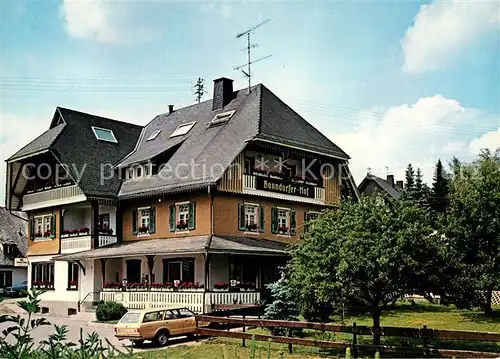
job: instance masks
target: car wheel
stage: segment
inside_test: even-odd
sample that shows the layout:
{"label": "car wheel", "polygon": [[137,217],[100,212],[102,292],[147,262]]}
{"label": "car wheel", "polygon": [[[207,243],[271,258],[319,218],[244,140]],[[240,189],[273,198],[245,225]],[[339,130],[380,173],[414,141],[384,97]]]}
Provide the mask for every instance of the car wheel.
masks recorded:
{"label": "car wheel", "polygon": [[195,338],[195,333],[188,333],[190,334],[186,334],[187,338],[191,340]]}
{"label": "car wheel", "polygon": [[144,341],[145,340],[132,340],[132,345],[136,347],[139,347],[143,345]]}
{"label": "car wheel", "polygon": [[168,334],[166,331],[162,330],[156,336],[155,341],[159,346],[163,346],[162,347],[167,345],[169,338]]}

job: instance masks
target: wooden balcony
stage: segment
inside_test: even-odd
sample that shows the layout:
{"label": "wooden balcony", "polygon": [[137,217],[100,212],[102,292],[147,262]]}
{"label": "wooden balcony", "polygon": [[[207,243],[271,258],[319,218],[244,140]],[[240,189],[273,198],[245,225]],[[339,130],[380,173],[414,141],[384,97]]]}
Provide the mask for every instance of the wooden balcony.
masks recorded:
{"label": "wooden balcony", "polygon": [[[63,254],[74,253],[86,250],[90,250],[92,247],[92,236],[89,234],[83,235],[73,236],[63,235],[61,238],[61,253]],[[117,236],[107,235],[103,235],[99,234],[99,247],[101,247],[117,243]]]}
{"label": "wooden balcony", "polygon": [[78,185],[71,185],[67,186],[64,186],[27,194],[23,196],[23,211],[31,210],[45,207],[68,204],[76,202],[85,201],[86,197]]}

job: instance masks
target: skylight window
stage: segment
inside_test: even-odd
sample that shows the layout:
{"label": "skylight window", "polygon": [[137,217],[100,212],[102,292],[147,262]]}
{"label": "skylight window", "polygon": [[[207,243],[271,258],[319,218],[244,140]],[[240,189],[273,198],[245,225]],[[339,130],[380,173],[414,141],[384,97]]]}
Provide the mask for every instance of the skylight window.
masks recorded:
{"label": "skylight window", "polygon": [[98,127],[91,126],[94,133],[97,139],[103,141],[109,142],[118,143],[114,134],[112,130]]}
{"label": "skylight window", "polygon": [[170,138],[187,134],[195,124],[197,122],[195,121],[192,122],[180,125],[177,128],[170,136]]}
{"label": "skylight window", "polygon": [[223,124],[229,121],[232,116],[235,112],[235,110],[231,111],[222,113],[216,115],[208,125],[208,127],[210,127],[218,125]]}
{"label": "skylight window", "polygon": [[154,131],[148,138],[147,141],[149,141],[153,140],[158,136],[161,131],[162,130],[158,130]]}

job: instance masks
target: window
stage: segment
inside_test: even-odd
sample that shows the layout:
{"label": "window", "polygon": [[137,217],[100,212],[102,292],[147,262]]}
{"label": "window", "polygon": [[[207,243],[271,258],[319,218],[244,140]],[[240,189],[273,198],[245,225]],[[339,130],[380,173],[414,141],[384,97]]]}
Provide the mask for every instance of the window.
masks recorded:
{"label": "window", "polygon": [[141,167],[137,167],[136,170],[136,177],[138,177],[138,178],[142,176],[142,169]]}
{"label": "window", "polygon": [[170,206],[170,216],[169,220],[170,224],[170,230],[171,232],[192,230],[195,229],[195,202],[182,202]]}
{"label": "window", "polygon": [[170,138],[187,134],[195,124],[197,122],[195,121],[192,122],[180,125],[177,128],[170,136]]}
{"label": "window", "polygon": [[78,283],[79,267],[77,263],[72,262],[68,262],[68,289],[77,289],[78,287]]}
{"label": "window", "polygon": [[156,215],[156,211],[154,207],[143,207],[133,211],[132,216],[133,216],[132,221],[132,228],[133,234],[138,234],[136,233],[142,234],[155,233],[156,221],[155,219]]}
{"label": "window", "polygon": [[304,227],[304,231],[307,232],[309,228],[309,222],[315,220],[319,217],[320,213],[318,212],[305,212],[305,214],[304,221],[305,219]]}
{"label": "window", "polygon": [[127,172],[128,179],[133,179],[134,177],[134,170],[133,168],[129,168],[128,167]]}
{"label": "window", "polygon": [[276,207],[272,209],[271,214],[272,226],[271,224],[272,229],[272,233],[284,235],[296,235],[296,224],[295,211],[289,210],[291,209],[283,208]]}
{"label": "window", "polygon": [[3,288],[12,286],[12,271],[0,271],[0,288]]}
{"label": "window", "polygon": [[51,214],[48,215],[39,216],[35,216],[30,225],[31,225],[31,239],[37,241],[35,240],[40,240],[48,238],[53,238],[55,235],[55,216]]}
{"label": "window", "polygon": [[208,127],[212,127],[218,125],[228,122],[232,116],[235,112],[235,110],[231,111],[222,113],[216,115],[209,124]]}
{"label": "window", "polygon": [[110,229],[110,217],[109,213],[105,214],[100,214],[99,217],[99,232],[104,233],[108,233]]}
{"label": "window", "polygon": [[109,142],[118,143],[114,134],[112,130],[103,128],[97,127],[92,126],[92,129],[97,139],[103,141]]}
{"label": "window", "polygon": [[32,263],[32,286],[36,288],[41,288],[39,287],[48,288],[53,288],[54,282],[54,263]]}
{"label": "window", "polygon": [[264,231],[264,211],[262,207],[257,204],[252,204],[247,203],[239,205],[239,229],[243,231],[255,232]]}
{"label": "window", "polygon": [[244,162],[244,168],[243,170],[244,174],[251,175],[252,173],[252,161],[253,159],[249,157],[245,157]]}
{"label": "window", "polygon": [[141,227],[146,229],[147,230],[149,229],[150,221],[150,210],[149,208],[147,209],[142,209],[140,212],[140,225]]}
{"label": "window", "polygon": [[150,312],[145,314],[143,319],[143,323],[159,321],[163,321],[163,317],[164,311],[157,311],[155,312]]}
{"label": "window", "polygon": [[148,138],[147,141],[151,141],[155,139],[159,134],[161,131],[162,130],[158,130],[154,131]]}
{"label": "window", "polygon": [[174,283],[175,281],[184,282],[194,282],[194,258],[183,258],[181,259],[163,259],[163,281],[165,282]]}
{"label": "window", "polygon": [[125,323],[129,324],[136,323],[139,321],[141,314],[139,313],[128,312],[121,318],[120,323]]}
{"label": "window", "polygon": [[18,254],[18,250],[16,245],[14,244],[3,244],[3,252],[5,256],[10,257],[14,257]]}

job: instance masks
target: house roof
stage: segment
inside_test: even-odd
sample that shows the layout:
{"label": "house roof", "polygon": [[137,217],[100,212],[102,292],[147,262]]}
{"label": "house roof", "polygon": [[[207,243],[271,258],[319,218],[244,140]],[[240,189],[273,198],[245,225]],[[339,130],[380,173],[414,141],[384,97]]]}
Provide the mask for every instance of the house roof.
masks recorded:
{"label": "house roof", "polygon": [[175,238],[167,238],[148,240],[136,241],[125,243],[125,242],[101,248],[58,256],[54,260],[62,260],[66,261],[105,258],[132,257],[144,255],[160,255],[189,253],[193,254],[212,253],[233,253],[259,255],[285,255],[285,244],[266,240],[240,237],[198,236]]}
{"label": "house roof", "polygon": [[[116,176],[101,182],[101,171],[111,170],[112,166],[133,150],[143,127],[132,124],[64,108],[57,107],[50,129],[8,159],[8,161],[14,161],[18,158],[44,150],[50,150],[59,162],[68,166],[72,179],[76,181],[82,190],[87,196],[116,197],[121,184],[120,179]],[[93,131],[92,126],[112,130],[117,142],[115,143],[98,140]]]}
{"label": "house roof", "polygon": [[[289,145],[347,160],[349,156],[283,102],[263,85],[253,86],[250,93],[245,89],[234,92],[232,100],[222,109],[212,112],[212,100],[175,110],[174,113],[158,115],[147,125],[135,151],[125,158],[117,167],[121,167],[146,161],[171,149],[175,149],[167,162],[167,166],[156,175],[125,181],[120,189],[119,198],[124,199],[140,196],[156,195],[161,193],[196,189],[215,184],[222,176],[225,170],[245,147],[250,140],[266,140]],[[235,110],[229,122],[210,128],[209,124],[216,114]],[[196,121],[194,126],[186,135],[170,138],[169,137],[179,125]],[[162,131],[155,140],[147,141],[150,135],[158,130]]]}
{"label": "house roof", "polygon": [[41,151],[48,150],[64,129],[65,124],[60,124],[50,129],[43,133],[31,142],[22,148],[14,154],[7,159],[7,161],[11,161],[22,157],[31,155]]}
{"label": "house roof", "polygon": [[[18,257],[25,257],[27,250],[27,215],[23,212],[15,212],[11,213],[4,207],[0,207],[0,240],[2,244],[15,244],[19,251]],[[12,266],[14,262],[13,258],[6,257],[2,252],[0,255],[0,265],[8,265]],[[26,219],[24,220],[18,217]]]}
{"label": "house roof", "polygon": [[391,184],[385,180],[377,176],[371,174],[367,174],[366,176],[360,184],[358,188],[359,188],[359,192],[363,193],[366,187],[370,181],[373,181],[378,187],[384,191],[390,196],[395,199],[397,199],[401,196],[401,192],[396,188],[391,186]]}

